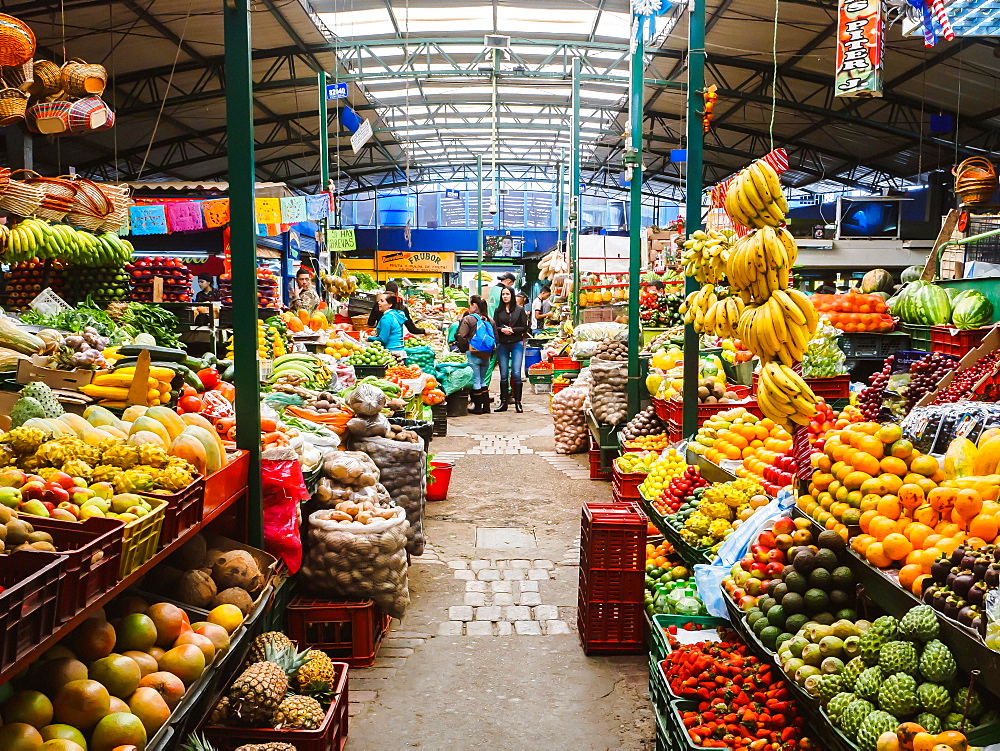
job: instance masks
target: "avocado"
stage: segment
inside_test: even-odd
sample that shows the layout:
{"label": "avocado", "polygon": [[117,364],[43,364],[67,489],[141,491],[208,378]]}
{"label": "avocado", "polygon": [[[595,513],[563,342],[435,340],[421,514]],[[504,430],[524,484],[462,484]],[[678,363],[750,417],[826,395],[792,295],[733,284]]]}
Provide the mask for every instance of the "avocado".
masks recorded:
{"label": "avocado", "polygon": [[837,567],[838,561],[836,553],[833,551],[825,548],[821,548],[815,553],[814,558],[816,562],[816,566],[819,567],[830,570]]}
{"label": "avocado", "polygon": [[831,589],[828,594],[831,608],[835,610],[839,610],[848,606],[851,604],[851,595],[843,590],[839,589]]}
{"label": "avocado", "polygon": [[785,576],[784,582],[790,591],[800,594],[804,594],[809,587],[806,577],[796,570],[793,570]]}
{"label": "avocado", "polygon": [[778,637],[782,632],[777,626],[767,626],[760,634],[760,639],[764,646],[773,651]]}
{"label": "avocado", "polygon": [[809,575],[808,580],[811,587],[827,591],[832,588],[832,576],[827,568],[817,567]]}
{"label": "avocado", "polygon": [[790,615],[800,613],[804,610],[804,601],[801,594],[794,592],[788,592],[781,600],[781,605],[789,616]]}
{"label": "avocado", "polygon": [[788,586],[785,582],[776,580],[771,580],[777,583],[769,594],[777,601],[781,602],[786,594],[789,590]]}
{"label": "avocado", "polygon": [[810,551],[802,548],[795,556],[792,562],[795,570],[807,576],[816,566],[815,555]]}
{"label": "avocado", "polygon": [[775,605],[767,611],[767,619],[770,625],[784,627],[786,616],[784,609],[781,605]]}
{"label": "avocado", "polygon": [[[829,597],[823,590],[816,588],[810,588],[804,593],[805,608],[807,613],[814,614],[825,611],[829,605]],[[833,623],[832,615],[829,623]]]}
{"label": "avocado", "polygon": [[821,548],[826,548],[838,553],[846,548],[846,543],[842,536],[837,532],[832,530],[824,530],[817,536],[817,545]]}
{"label": "avocado", "polygon": [[839,589],[850,589],[854,583],[854,578],[851,569],[846,566],[840,566],[835,568],[831,571],[831,575],[833,582],[833,586]]}
{"label": "avocado", "polygon": [[814,620],[820,624],[829,625],[835,622],[835,619],[832,613],[828,612],[823,612],[815,615]]}
{"label": "avocado", "polygon": [[797,613],[789,616],[786,620],[785,629],[790,632],[797,634],[806,624],[808,621],[808,616],[802,613]]}

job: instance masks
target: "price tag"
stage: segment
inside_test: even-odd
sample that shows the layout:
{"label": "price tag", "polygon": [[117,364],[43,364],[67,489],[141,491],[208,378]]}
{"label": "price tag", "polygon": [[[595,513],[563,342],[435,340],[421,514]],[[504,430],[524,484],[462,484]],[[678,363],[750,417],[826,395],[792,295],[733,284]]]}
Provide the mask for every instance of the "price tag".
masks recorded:
{"label": "price tag", "polygon": [[955,432],[956,438],[965,438],[970,434],[976,425],[975,419],[970,415],[964,415],[957,426]]}
{"label": "price tag", "polygon": [[152,278],[152,302],[157,303],[163,303],[163,293],[164,279],[161,277],[157,276]]}
{"label": "price tag", "polygon": [[700,630],[688,630],[679,628],[674,636],[680,644],[694,644],[702,642],[714,641],[722,641],[721,637],[717,630],[712,629]]}

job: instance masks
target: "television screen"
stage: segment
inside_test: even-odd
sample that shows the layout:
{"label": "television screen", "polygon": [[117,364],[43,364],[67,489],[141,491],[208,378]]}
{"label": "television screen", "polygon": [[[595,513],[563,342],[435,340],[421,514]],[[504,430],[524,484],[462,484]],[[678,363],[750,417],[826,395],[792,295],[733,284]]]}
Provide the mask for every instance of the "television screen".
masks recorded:
{"label": "television screen", "polygon": [[523,251],[523,238],[506,234],[498,235],[486,235],[484,239],[484,247],[485,255],[492,258],[518,258],[522,257]]}
{"label": "television screen", "polygon": [[841,201],[841,215],[840,238],[898,237],[899,229],[900,203],[896,201],[859,201],[844,197]]}

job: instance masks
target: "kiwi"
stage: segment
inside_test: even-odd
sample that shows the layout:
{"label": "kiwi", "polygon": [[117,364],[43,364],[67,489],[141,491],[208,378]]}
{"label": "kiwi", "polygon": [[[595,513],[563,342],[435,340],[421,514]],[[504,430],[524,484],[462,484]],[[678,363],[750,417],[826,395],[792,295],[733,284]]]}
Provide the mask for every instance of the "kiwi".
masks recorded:
{"label": "kiwi", "polygon": [[7,533],[6,542],[10,545],[15,546],[26,542],[29,536],[33,531],[29,524],[20,519],[12,519],[6,525]]}
{"label": "kiwi", "polygon": [[0,524],[6,524],[10,519],[14,518],[14,511],[10,508],[1,504],[0,505]]}
{"label": "kiwi", "polygon": [[41,542],[50,543],[54,542],[52,537],[48,532],[37,530],[32,532],[28,535],[27,542],[32,543],[39,543]]}
{"label": "kiwi", "polygon": [[56,552],[56,548],[51,542],[45,541],[37,541],[30,543],[29,547],[34,550],[44,551],[49,552]]}

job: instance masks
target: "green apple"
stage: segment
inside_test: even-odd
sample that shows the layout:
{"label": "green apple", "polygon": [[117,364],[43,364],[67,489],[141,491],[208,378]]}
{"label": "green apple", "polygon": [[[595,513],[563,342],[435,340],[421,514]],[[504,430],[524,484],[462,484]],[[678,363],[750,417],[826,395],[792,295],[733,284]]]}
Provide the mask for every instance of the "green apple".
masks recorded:
{"label": "green apple", "polygon": [[0,486],[0,504],[9,508],[16,508],[22,502],[22,494],[20,489],[12,486]]}
{"label": "green apple", "polygon": [[99,497],[110,500],[114,494],[114,488],[109,482],[98,482],[90,485],[90,489],[94,491]]}

